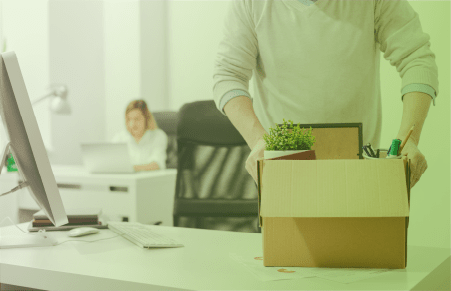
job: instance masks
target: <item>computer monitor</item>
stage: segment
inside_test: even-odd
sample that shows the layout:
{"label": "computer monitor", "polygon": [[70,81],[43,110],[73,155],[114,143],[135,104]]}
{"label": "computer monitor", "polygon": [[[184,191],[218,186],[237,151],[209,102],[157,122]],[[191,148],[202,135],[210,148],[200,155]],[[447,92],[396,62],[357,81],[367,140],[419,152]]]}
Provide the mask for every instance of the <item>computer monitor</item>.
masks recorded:
{"label": "computer monitor", "polygon": [[[26,188],[39,206],[45,213],[51,222],[56,226],[60,226],[68,223],[68,219],[63,204],[41,135],[32,107],[15,52],[0,53],[0,113],[6,132],[9,143],[7,143],[5,150],[11,152],[16,163],[20,177],[24,181],[28,184]],[[0,170],[3,166],[4,160],[1,161]],[[3,153],[0,148],[0,158]]]}

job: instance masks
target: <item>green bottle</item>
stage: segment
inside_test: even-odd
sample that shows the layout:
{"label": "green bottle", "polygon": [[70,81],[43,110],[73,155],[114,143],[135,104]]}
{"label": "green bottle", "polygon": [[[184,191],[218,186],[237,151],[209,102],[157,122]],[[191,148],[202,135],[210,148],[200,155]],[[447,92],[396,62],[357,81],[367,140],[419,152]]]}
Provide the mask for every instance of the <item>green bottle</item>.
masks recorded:
{"label": "green bottle", "polygon": [[7,171],[9,172],[13,172],[18,171],[16,164],[12,155],[13,154],[8,154],[7,163]]}

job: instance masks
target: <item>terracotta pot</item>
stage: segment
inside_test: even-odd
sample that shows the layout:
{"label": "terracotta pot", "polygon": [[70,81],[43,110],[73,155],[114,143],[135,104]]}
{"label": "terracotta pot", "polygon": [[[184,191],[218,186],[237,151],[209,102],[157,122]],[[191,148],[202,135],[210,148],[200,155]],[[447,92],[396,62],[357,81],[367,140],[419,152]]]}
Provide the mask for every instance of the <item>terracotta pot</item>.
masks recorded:
{"label": "terracotta pot", "polygon": [[295,150],[277,151],[266,151],[265,149],[264,154],[264,159],[270,159],[279,157],[292,154],[308,151],[309,150]]}

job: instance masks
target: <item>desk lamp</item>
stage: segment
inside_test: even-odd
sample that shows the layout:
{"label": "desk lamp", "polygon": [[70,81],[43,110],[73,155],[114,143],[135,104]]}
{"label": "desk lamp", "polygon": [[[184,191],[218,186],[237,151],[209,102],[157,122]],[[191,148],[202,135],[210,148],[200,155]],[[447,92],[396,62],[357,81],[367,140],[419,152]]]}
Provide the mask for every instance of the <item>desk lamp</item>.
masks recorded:
{"label": "desk lamp", "polygon": [[51,111],[57,114],[66,115],[71,115],[71,108],[68,102],[67,97],[68,93],[67,86],[60,84],[54,84],[49,87],[50,91],[45,95],[32,102],[33,106],[42,101],[48,98],[52,98],[49,107]]}

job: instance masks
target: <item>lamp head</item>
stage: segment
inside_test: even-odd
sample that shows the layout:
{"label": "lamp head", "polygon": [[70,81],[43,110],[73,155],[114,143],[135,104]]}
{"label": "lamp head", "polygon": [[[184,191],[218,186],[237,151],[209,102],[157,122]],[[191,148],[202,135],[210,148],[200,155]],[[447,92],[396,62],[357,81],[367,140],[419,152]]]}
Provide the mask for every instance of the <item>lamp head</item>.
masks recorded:
{"label": "lamp head", "polygon": [[66,86],[64,85],[52,85],[53,95],[54,95],[51,99],[49,105],[51,111],[57,114],[66,115],[70,115],[71,113],[71,108],[69,104],[67,99],[68,91]]}

